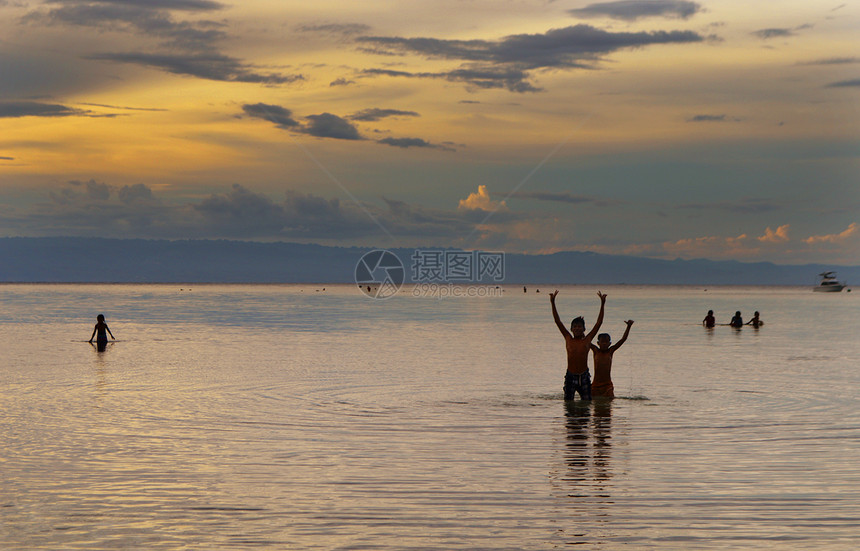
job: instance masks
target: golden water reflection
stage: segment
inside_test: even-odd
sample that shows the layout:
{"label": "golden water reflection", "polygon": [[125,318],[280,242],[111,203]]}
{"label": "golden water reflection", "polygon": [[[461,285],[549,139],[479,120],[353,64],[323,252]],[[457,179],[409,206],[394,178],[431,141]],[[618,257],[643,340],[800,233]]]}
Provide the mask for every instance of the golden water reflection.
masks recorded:
{"label": "golden water reflection", "polygon": [[578,400],[565,402],[565,414],[564,418],[565,436],[562,449],[563,467],[557,478],[557,487],[563,508],[562,534],[566,544],[586,544],[598,542],[609,537],[613,502],[612,493],[615,470],[612,459],[612,400],[599,399],[592,402]]}

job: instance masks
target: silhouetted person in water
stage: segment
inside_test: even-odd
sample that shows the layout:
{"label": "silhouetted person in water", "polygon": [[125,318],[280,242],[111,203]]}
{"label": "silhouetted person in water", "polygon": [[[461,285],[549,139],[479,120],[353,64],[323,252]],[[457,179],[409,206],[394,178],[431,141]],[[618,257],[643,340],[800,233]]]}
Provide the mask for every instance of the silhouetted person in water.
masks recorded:
{"label": "silhouetted person in water", "polygon": [[753,318],[750,319],[746,324],[746,325],[750,325],[755,328],[757,328],[764,324],[764,323],[760,318],[760,314],[757,310],[756,312],[755,310]]}
{"label": "silhouetted person in water", "polygon": [[611,371],[613,355],[627,340],[633,320],[626,320],[626,328],[622,337],[616,344],[611,345],[611,336],[607,333],[602,333],[597,336],[597,345],[591,344],[590,347],[593,353],[593,359],[595,375],[592,385],[592,397],[599,397],[614,398],[614,386],[611,379]]}
{"label": "silhouetted person in water", "polygon": [[586,336],[585,331],[585,320],[580,316],[571,321],[571,333],[567,330],[561,321],[555,305],[555,299],[558,294],[558,289],[550,295],[554,321],[564,337],[567,354],[567,368],[564,387],[565,400],[573,400],[577,391],[583,400],[591,400],[591,380],[587,362],[590,346],[602,323],[604,316],[604,308],[607,295],[598,292],[601,304],[598,317],[591,331]]}
{"label": "silhouetted person in water", "polygon": [[713,310],[709,310],[707,315],[703,320],[703,325],[707,328],[714,328],[716,324],[716,320],[715,319]]}
{"label": "silhouetted person in water", "polygon": [[104,351],[108,341],[107,334],[110,334],[112,340],[116,340],[105,321],[104,315],[100,314],[97,317],[97,323],[95,324],[93,332],[89,340],[89,344],[93,342],[93,338],[96,337],[98,351]]}
{"label": "silhouetted person in water", "polygon": [[735,315],[731,318],[730,326],[734,328],[741,328],[744,324],[740,311],[736,311]]}

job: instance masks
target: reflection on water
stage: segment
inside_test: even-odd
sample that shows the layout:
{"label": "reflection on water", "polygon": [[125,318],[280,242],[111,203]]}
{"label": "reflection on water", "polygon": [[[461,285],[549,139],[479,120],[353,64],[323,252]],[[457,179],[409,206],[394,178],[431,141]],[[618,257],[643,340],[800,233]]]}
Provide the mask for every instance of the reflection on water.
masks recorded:
{"label": "reflection on water", "polygon": [[97,352],[105,352],[110,345],[113,345],[109,341],[101,340],[97,340],[95,343],[91,341],[89,342]]}
{"label": "reflection on water", "polygon": [[565,437],[563,443],[563,455],[564,467],[557,483],[562,497],[562,516],[572,519],[568,527],[565,522],[561,531],[566,544],[594,543],[607,538],[611,525],[613,500],[612,495],[612,478],[616,474],[612,462],[612,399],[598,399],[593,401],[569,400],[564,402]]}

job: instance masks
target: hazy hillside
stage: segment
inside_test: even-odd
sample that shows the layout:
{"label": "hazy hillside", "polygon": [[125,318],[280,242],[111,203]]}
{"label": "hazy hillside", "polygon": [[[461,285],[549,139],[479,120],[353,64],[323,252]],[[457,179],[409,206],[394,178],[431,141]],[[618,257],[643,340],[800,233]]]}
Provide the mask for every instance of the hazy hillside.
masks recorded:
{"label": "hazy hillside", "polygon": [[[289,243],[268,243],[213,240],[178,241],[71,238],[0,238],[0,282],[298,282],[353,283],[355,264],[368,249],[334,247]],[[860,281],[860,266],[786,265],[700,260],[665,260],[575,252],[565,252],[548,255],[505,254],[505,283],[564,284],[662,284],[813,285],[820,271],[837,270],[840,280]],[[414,249],[393,249],[404,265],[409,280]]]}

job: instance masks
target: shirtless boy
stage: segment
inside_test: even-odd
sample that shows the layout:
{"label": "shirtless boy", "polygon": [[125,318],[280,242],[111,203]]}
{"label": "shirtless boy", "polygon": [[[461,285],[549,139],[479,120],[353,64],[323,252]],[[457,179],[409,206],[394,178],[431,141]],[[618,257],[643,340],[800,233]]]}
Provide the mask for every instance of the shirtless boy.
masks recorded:
{"label": "shirtless boy", "polygon": [[590,347],[593,353],[595,376],[592,385],[592,397],[601,397],[614,398],[614,388],[611,378],[611,371],[613,355],[623,344],[627,339],[634,320],[626,320],[627,325],[625,331],[621,339],[614,345],[610,346],[611,342],[610,334],[604,333],[597,336],[597,345],[591,344]]}
{"label": "shirtless boy", "polygon": [[585,330],[585,323],[583,317],[578,317],[572,320],[570,333],[565,327],[561,321],[555,305],[555,299],[559,291],[557,290],[550,294],[550,298],[554,320],[565,340],[567,355],[567,369],[565,377],[564,390],[565,400],[573,400],[577,391],[583,400],[591,400],[591,381],[587,363],[589,348],[603,321],[605,303],[607,295],[598,292],[601,303],[598,317],[591,331],[586,335]]}

